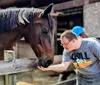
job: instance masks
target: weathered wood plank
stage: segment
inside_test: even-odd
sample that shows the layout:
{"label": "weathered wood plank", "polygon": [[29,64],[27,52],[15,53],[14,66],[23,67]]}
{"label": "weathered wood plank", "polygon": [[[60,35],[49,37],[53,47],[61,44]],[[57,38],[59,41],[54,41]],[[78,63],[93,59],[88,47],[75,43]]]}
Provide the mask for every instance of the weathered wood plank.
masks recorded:
{"label": "weathered wood plank", "polygon": [[33,67],[31,66],[35,66],[37,63],[37,59],[35,58],[25,58],[21,59],[17,59],[8,61],[0,61],[0,75],[11,74],[21,72],[33,70]]}
{"label": "weathered wood plank", "polygon": [[74,79],[71,79],[63,81],[53,84],[51,85],[76,85],[76,78],[72,78]]}
{"label": "weathered wood plank", "polygon": [[0,85],[5,85],[5,83],[4,76],[0,76]]}

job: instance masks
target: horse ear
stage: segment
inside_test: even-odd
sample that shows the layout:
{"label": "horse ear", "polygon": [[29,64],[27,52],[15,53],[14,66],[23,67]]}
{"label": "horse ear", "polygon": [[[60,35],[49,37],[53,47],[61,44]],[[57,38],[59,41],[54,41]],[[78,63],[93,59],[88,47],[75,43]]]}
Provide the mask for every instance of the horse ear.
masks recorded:
{"label": "horse ear", "polygon": [[41,17],[44,17],[51,13],[53,9],[53,5],[55,4],[51,3],[44,11],[41,15]]}

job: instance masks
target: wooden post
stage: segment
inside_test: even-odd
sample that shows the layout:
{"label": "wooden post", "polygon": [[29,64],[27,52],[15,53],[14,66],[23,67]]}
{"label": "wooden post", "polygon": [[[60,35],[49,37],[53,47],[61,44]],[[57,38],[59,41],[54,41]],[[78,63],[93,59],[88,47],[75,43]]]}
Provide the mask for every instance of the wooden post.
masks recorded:
{"label": "wooden post", "polygon": [[[4,50],[4,61],[9,61],[7,62],[15,60],[16,59],[15,56],[15,51],[9,50]],[[5,75],[5,85],[16,85],[16,75],[12,74],[14,75],[10,75],[9,74]]]}

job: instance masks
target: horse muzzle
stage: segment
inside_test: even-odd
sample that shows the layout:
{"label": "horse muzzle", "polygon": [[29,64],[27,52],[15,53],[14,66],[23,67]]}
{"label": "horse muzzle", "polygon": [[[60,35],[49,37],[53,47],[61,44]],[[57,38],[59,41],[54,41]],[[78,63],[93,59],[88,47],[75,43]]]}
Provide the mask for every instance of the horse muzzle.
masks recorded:
{"label": "horse muzzle", "polygon": [[52,60],[45,60],[45,61],[41,59],[39,59],[38,64],[39,66],[46,67],[50,66],[53,62]]}

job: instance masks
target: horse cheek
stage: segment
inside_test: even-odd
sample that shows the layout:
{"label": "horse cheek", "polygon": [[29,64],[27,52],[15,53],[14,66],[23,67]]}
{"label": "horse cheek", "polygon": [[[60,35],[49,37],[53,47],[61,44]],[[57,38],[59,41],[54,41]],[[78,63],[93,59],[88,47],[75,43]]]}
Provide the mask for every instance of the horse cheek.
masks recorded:
{"label": "horse cheek", "polygon": [[41,45],[38,44],[37,46],[40,52],[43,53],[43,49]]}

